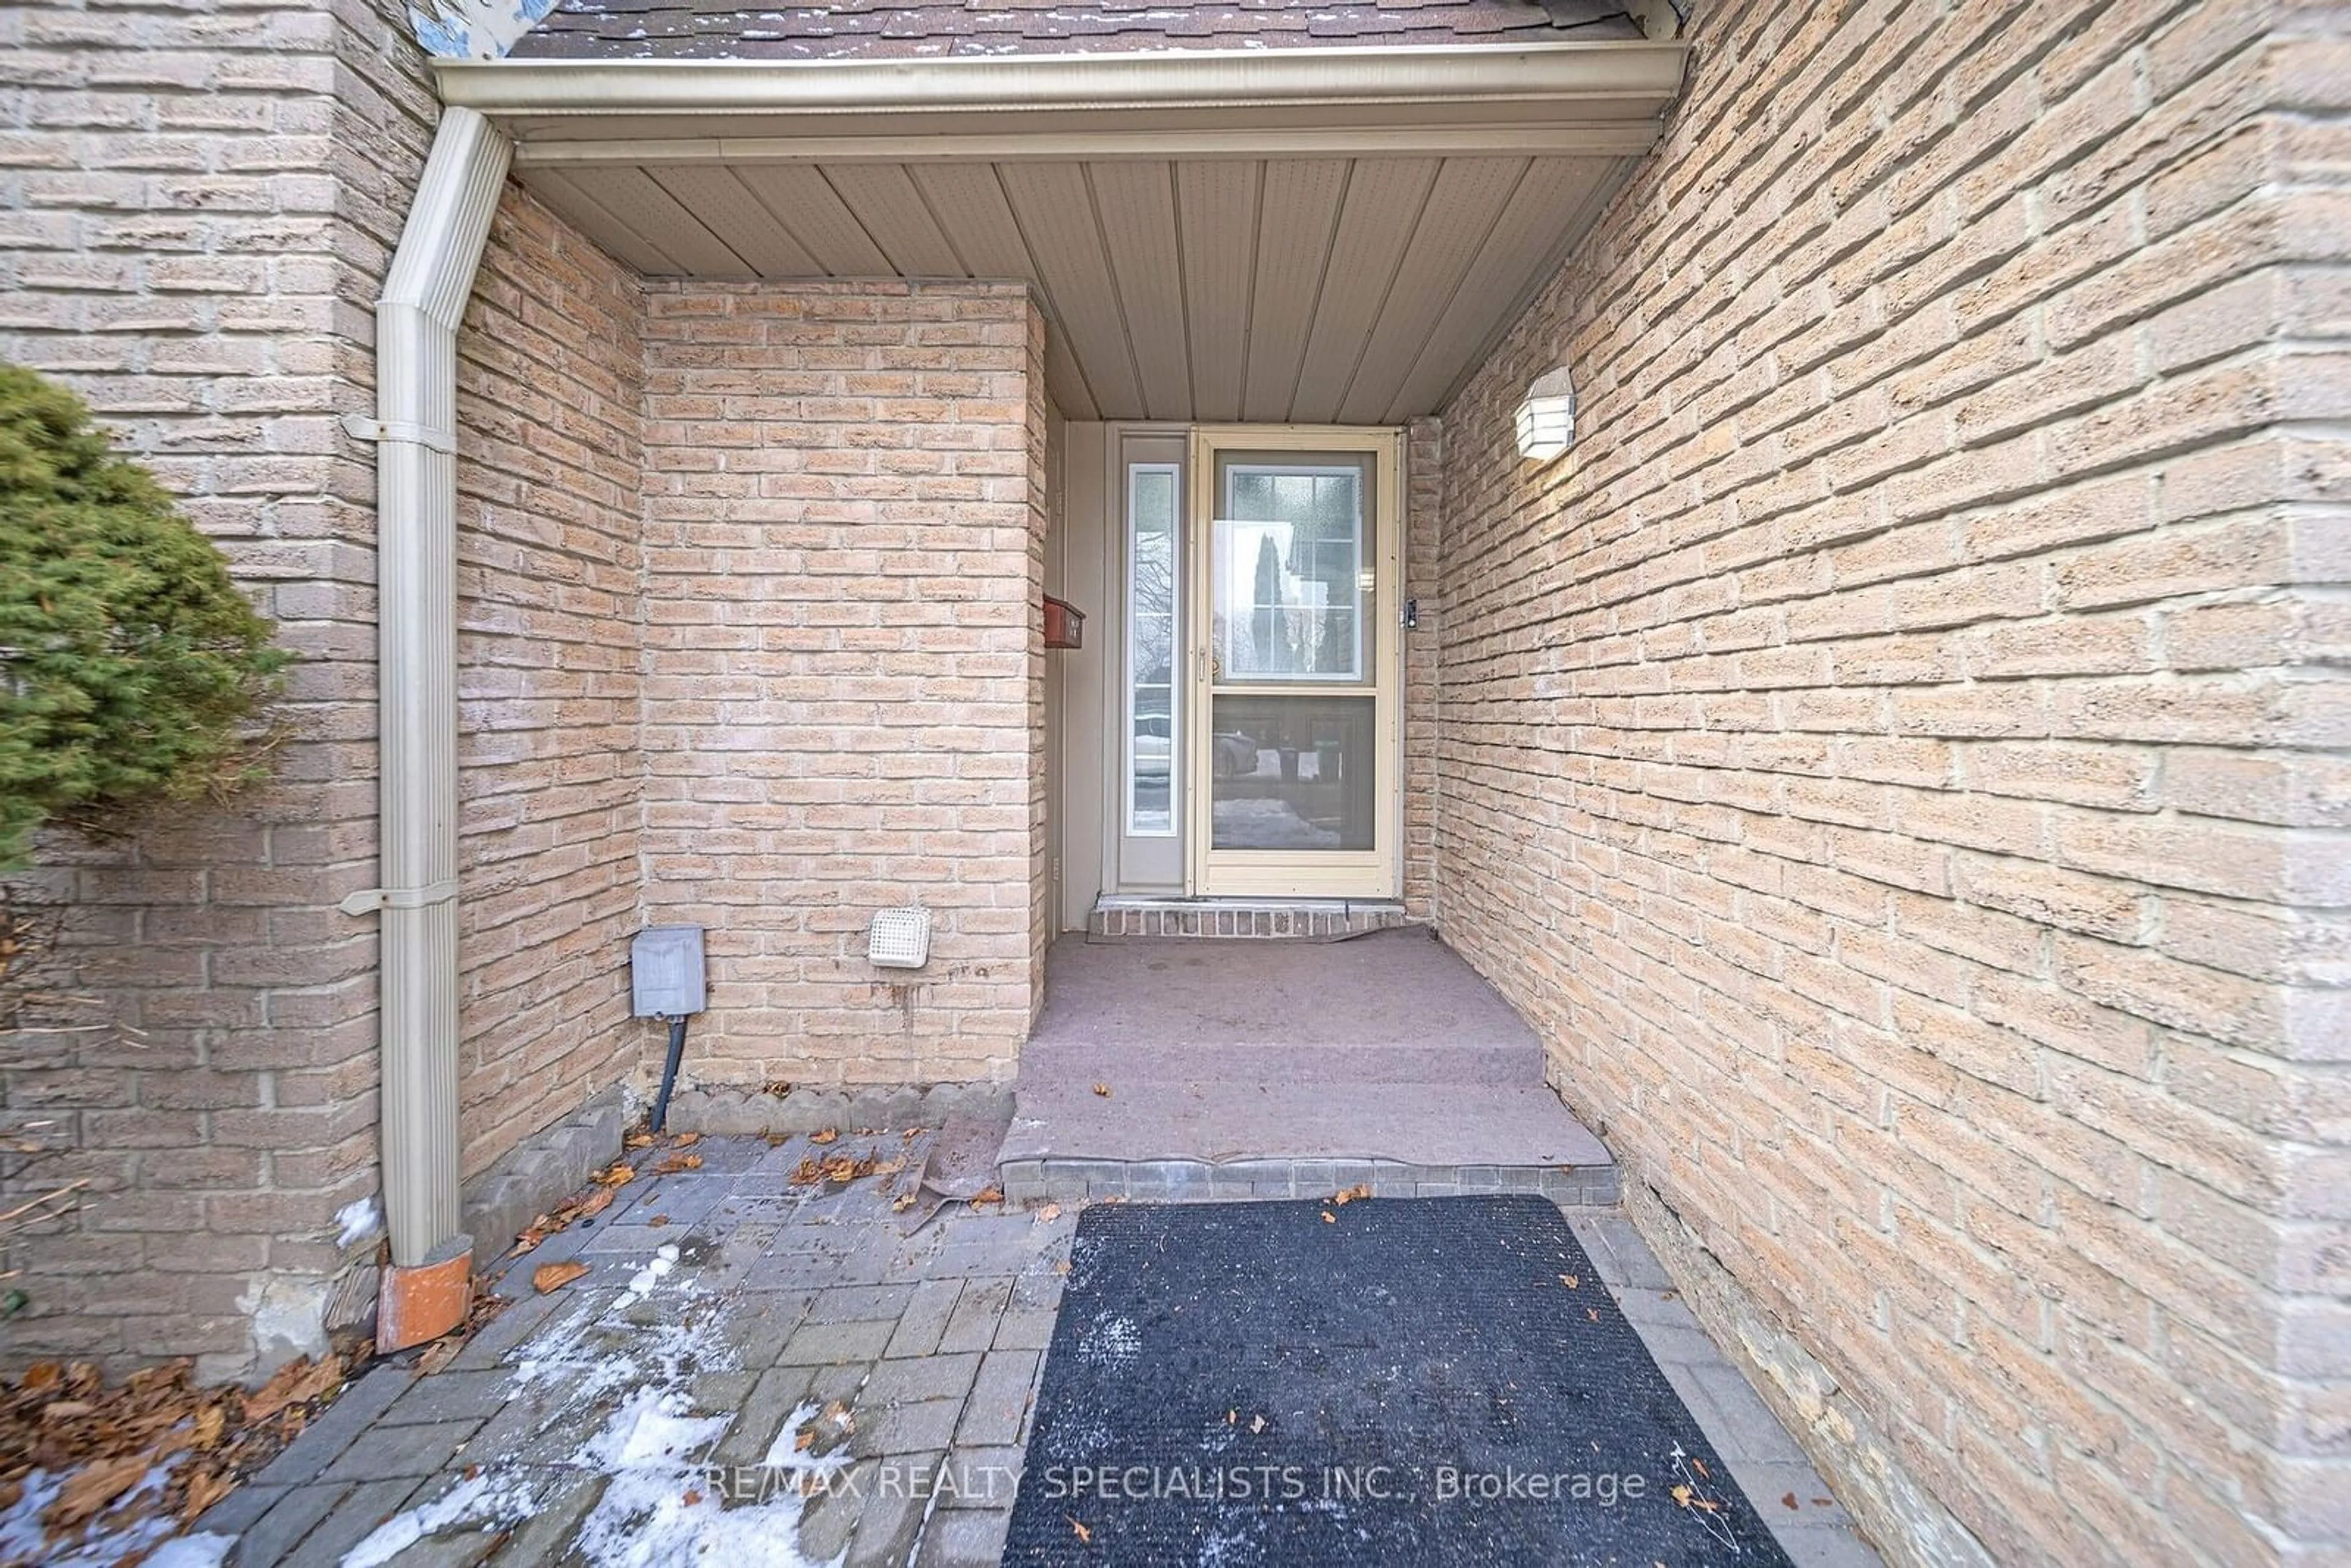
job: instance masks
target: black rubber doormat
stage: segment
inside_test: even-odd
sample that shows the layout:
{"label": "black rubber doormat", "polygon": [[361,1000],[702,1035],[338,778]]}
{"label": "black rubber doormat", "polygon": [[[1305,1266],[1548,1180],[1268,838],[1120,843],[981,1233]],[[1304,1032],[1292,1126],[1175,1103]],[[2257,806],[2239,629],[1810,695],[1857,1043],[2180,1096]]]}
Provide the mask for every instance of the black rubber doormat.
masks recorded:
{"label": "black rubber doormat", "polygon": [[1368,1568],[1375,1564],[1779,1566],[1788,1562],[1621,1314],[1555,1206],[1533,1195],[1460,1199],[1092,1207],[1081,1217],[1003,1560],[1007,1563]]}

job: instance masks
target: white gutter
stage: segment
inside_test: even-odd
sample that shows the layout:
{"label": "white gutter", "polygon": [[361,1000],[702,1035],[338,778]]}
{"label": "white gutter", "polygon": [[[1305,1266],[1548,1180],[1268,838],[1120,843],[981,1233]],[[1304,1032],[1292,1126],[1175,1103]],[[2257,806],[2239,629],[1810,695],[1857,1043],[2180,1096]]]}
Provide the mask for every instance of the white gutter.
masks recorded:
{"label": "white gutter", "polygon": [[1098,120],[1144,110],[1198,110],[1236,117],[1285,106],[1540,105],[1563,118],[1606,120],[1655,114],[1680,88],[1686,45],[1623,41],[1529,46],[1304,48],[874,60],[758,61],[731,60],[440,59],[433,63],[444,101],[492,113],[503,122],[589,116],[782,115],[798,120],[913,116],[935,119],[985,115],[999,131],[1011,120],[1050,115]]}
{"label": "white gutter", "polygon": [[457,1040],[455,559],[455,339],[510,159],[510,141],[472,109],[444,110],[377,308],[377,420],[352,422],[355,432],[378,442],[378,570],[381,729],[381,889],[345,901],[347,913],[380,909],[382,1193],[395,1270],[447,1261],[467,1244],[460,1234]]}

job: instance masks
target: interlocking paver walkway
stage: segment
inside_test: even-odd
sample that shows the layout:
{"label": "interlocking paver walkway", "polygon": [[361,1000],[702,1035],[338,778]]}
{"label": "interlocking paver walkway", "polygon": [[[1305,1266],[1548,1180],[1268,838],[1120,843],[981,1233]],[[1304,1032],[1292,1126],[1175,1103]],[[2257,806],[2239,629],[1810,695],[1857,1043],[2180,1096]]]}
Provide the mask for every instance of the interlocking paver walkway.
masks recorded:
{"label": "interlocking paver walkway", "polygon": [[[959,1568],[998,1561],[1042,1362],[1059,1302],[1075,1212],[947,1209],[914,1236],[904,1235],[889,1197],[919,1166],[927,1135],[849,1134],[821,1150],[809,1140],[705,1139],[701,1169],[632,1181],[606,1212],[501,1265],[499,1291],[513,1302],[437,1374],[388,1363],[371,1370],[263,1474],[218,1506],[199,1527],[241,1537],[231,1561],[249,1568],[381,1562],[430,1568],[608,1561],[666,1529],[680,1542],[722,1501],[737,1543],[789,1542],[808,1562]],[[1604,1211],[1569,1211],[1583,1242],[1669,1377],[1802,1568],[1863,1568],[1875,1563],[1800,1453],[1758,1397],[1713,1348],[1629,1224]],[[790,1176],[807,1155],[871,1151],[907,1162],[900,1176],[831,1188],[794,1186]],[[530,1288],[534,1269],[576,1258],[590,1274],[545,1297]],[[1787,1495],[1803,1500],[1798,1518],[1781,1518]]]}

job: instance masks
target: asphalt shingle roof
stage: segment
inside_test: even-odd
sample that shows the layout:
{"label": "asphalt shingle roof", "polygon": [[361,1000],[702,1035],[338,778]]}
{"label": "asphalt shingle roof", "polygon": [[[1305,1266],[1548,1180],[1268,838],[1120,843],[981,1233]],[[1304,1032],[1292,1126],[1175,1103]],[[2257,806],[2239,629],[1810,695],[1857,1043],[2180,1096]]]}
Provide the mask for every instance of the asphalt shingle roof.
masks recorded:
{"label": "asphalt shingle roof", "polygon": [[1207,4],[1170,4],[1142,0],[852,0],[833,5],[758,7],[695,0],[565,0],[511,50],[517,58],[736,58],[777,60],[943,57],[1187,49],[1369,46],[1496,45],[1637,38],[1640,29],[1610,0],[1348,0],[1304,5],[1284,0],[1219,0]]}

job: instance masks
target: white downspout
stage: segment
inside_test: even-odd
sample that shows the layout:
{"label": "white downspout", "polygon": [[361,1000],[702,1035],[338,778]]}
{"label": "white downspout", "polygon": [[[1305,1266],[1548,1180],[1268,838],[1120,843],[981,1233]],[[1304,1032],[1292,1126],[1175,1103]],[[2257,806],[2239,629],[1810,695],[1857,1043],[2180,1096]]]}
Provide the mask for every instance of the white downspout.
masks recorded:
{"label": "white downspout", "polygon": [[381,1182],[393,1263],[384,1283],[379,1322],[392,1331],[386,1351],[446,1332],[446,1289],[428,1291],[434,1301],[402,1301],[400,1275],[429,1268],[463,1276],[471,1241],[460,1234],[457,1045],[457,821],[455,632],[455,340],[511,156],[511,142],[475,110],[445,108],[377,308],[377,419],[353,427],[378,443],[378,543],[381,812],[380,889],[345,901],[349,913],[381,910]]}

